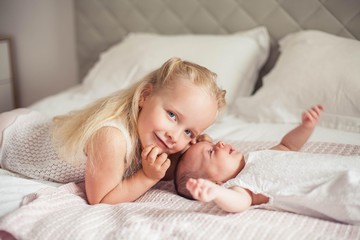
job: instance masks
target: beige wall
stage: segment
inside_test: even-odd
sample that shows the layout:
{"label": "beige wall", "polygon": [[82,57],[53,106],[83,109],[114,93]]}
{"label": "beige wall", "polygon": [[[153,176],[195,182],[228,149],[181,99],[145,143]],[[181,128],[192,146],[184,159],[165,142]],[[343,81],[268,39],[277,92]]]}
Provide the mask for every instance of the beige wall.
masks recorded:
{"label": "beige wall", "polygon": [[19,102],[21,107],[25,107],[44,97],[58,92],[72,86],[78,82],[77,65],[75,46],[75,38],[73,6],[73,0],[0,0],[0,34],[5,35],[10,35],[14,41],[15,59]]}

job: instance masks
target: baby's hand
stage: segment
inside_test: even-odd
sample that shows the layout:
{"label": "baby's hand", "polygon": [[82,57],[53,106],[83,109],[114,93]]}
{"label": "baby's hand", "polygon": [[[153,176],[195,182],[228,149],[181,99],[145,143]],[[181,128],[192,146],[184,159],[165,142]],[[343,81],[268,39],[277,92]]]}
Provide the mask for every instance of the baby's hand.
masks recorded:
{"label": "baby's hand", "polygon": [[303,112],[302,117],[302,123],[305,127],[309,128],[313,128],[318,124],[320,117],[320,115],[323,110],[323,106],[321,105],[316,105],[307,110],[308,111]]}
{"label": "baby's hand", "polygon": [[209,202],[213,200],[217,197],[217,190],[220,186],[208,180],[204,179],[194,179],[190,178],[186,183],[186,187],[192,195],[194,199],[204,202]]}
{"label": "baby's hand", "polygon": [[159,155],[159,147],[149,146],[145,148],[144,148],[141,155],[142,159],[142,164],[143,170],[145,174],[147,177],[152,179],[159,180],[165,176],[166,171],[169,167],[170,165],[170,161],[167,154],[163,153]]}

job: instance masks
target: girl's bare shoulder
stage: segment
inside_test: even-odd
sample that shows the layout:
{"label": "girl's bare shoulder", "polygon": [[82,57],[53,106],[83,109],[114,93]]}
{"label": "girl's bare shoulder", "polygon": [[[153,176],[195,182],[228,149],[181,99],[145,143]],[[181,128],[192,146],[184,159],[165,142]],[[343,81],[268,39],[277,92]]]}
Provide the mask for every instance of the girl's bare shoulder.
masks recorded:
{"label": "girl's bare shoulder", "polygon": [[109,155],[123,156],[124,158],[126,151],[126,139],[122,132],[118,129],[114,127],[108,126],[104,126],[97,130],[89,140],[88,144],[87,145],[87,149],[91,148],[93,150],[90,152],[96,152],[104,156]]}

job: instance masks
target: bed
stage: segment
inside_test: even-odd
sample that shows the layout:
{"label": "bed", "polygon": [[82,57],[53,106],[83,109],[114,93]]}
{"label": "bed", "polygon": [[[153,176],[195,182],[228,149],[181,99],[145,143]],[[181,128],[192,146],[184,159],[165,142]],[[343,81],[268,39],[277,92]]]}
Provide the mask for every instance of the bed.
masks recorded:
{"label": "bed", "polygon": [[[278,142],[284,134],[299,123],[301,111],[319,102],[324,105],[325,111],[319,124],[309,141],[301,150],[305,152],[360,156],[360,2],[356,0],[298,1],[294,0],[260,1],[231,0],[219,1],[212,0],[204,1],[193,0],[103,1],[75,0],[74,4],[76,19],[79,70],[82,80],[78,85],[42,100],[28,107],[51,116],[64,113],[82,106],[117,89],[125,88],[168,58],[176,56],[202,64],[217,73],[219,84],[226,89],[228,106],[220,114],[217,121],[206,132],[215,139],[223,139],[244,152],[268,148]],[[82,183],[61,184],[30,179],[0,168],[0,239],[360,239],[360,226],[324,220],[287,212],[253,209],[242,213],[232,214],[223,212],[212,203],[202,203],[185,199],[176,195],[172,181],[161,181],[135,202],[112,205],[101,204],[93,206],[87,204]]]}

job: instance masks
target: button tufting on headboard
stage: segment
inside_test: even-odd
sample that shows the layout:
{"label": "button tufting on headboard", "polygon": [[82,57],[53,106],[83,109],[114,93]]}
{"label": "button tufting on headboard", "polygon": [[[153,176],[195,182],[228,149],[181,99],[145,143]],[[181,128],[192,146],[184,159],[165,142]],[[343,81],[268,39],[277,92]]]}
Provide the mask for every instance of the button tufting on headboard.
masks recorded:
{"label": "button tufting on headboard", "polygon": [[80,69],[79,70],[80,76],[84,77],[87,72],[97,60],[100,53],[119,41],[130,32],[153,32],[165,34],[179,34],[183,33],[206,34],[224,34],[249,29],[262,24],[267,27],[274,41],[278,40],[288,33],[306,29],[316,29],[346,37],[360,39],[360,0],[308,0],[304,1],[294,0],[183,0],[127,0],[117,1],[75,0],[75,13],[77,37],[77,49]]}

